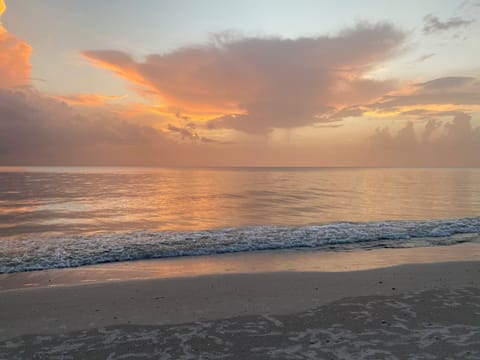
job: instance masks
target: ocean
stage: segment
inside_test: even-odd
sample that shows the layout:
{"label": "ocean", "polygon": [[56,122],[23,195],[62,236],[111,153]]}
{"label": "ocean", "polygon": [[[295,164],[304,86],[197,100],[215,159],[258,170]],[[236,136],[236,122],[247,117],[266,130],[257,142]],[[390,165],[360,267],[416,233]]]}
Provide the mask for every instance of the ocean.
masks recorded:
{"label": "ocean", "polygon": [[349,250],[359,248],[437,246],[477,240],[480,232],[480,169],[282,168],[169,168],[61,167],[0,167],[0,273],[9,273],[143,259],[216,254],[234,252],[296,248],[307,248],[329,251]]}

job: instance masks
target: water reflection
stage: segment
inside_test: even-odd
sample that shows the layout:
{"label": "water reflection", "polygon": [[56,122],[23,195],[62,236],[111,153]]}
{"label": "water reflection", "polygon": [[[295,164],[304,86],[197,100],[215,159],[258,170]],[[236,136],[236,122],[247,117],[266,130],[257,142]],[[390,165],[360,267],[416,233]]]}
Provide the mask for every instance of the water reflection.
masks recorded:
{"label": "water reflection", "polygon": [[0,236],[45,232],[52,233],[84,233],[139,230],[192,230],[262,224],[295,225],[341,221],[361,221],[469,217],[480,216],[480,169],[267,169],[263,168],[221,169],[109,168],[0,168]]}

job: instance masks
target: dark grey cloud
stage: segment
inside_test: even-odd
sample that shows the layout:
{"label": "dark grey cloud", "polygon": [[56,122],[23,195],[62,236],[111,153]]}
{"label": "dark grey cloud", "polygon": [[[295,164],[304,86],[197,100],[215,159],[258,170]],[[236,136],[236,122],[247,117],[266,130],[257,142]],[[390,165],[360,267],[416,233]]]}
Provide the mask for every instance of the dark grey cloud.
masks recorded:
{"label": "dark grey cloud", "polygon": [[[123,118],[118,113],[105,110],[87,111],[73,107],[57,99],[45,96],[33,89],[14,90],[0,89],[0,165],[191,165],[214,164],[225,152],[218,151],[217,147],[225,148],[227,143],[198,135],[195,131],[195,125],[187,123],[184,127],[170,125],[167,132],[161,131],[149,126],[142,125],[142,118],[136,118],[134,123]],[[178,135],[188,141],[178,142]]]}
{"label": "dark grey cloud", "polygon": [[134,155],[149,151],[175,148],[175,143],[168,139],[163,133],[152,128],[133,124],[124,121],[113,114],[102,111],[96,112],[82,113],[62,102],[42,95],[34,90],[28,90],[16,91],[0,89],[0,164],[49,164],[118,163],[134,161]]}
{"label": "dark grey cloud", "polygon": [[451,30],[466,27],[472,24],[475,20],[470,20],[459,17],[452,17],[444,21],[442,21],[437,17],[431,14],[429,14],[424,17],[424,24],[423,31],[425,34],[429,34]]}

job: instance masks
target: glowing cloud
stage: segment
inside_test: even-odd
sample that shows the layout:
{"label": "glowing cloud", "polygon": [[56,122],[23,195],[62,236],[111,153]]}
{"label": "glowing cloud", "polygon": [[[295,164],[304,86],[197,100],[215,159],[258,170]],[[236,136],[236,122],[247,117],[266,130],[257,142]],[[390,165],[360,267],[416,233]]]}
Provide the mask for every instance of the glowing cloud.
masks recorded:
{"label": "glowing cloud", "polygon": [[[334,34],[291,39],[279,37],[242,37],[220,33],[208,44],[199,44],[137,59],[129,53],[111,50],[89,50],[82,53],[84,58],[95,67],[107,70],[127,81],[140,96],[131,96],[131,102],[121,101],[125,96],[109,96],[83,92],[88,81],[82,82],[80,93],[43,94],[30,85],[30,45],[7,31],[0,23],[0,164],[89,165],[263,166],[267,165],[324,166],[480,166],[480,81],[478,76],[447,76],[429,81],[415,81],[374,78],[386,61],[403,52],[406,34],[390,23],[362,23]],[[448,18],[443,21],[432,16],[425,18],[425,33],[443,32],[477,26],[472,21],[461,18]],[[421,63],[439,55],[426,54],[416,59]],[[65,79],[75,83],[77,73],[65,74]],[[5,0],[0,0],[0,16],[6,12]],[[98,85],[98,80],[93,78],[92,85]]]}
{"label": "glowing cloud", "polygon": [[375,106],[376,110],[381,111],[397,111],[402,112],[416,110],[442,111],[463,110],[480,110],[480,81],[473,77],[458,77],[453,76],[436,79],[411,86],[411,91],[401,94],[394,94],[386,96],[378,103]]}
{"label": "glowing cloud", "polygon": [[165,107],[188,113],[217,113],[217,118],[211,122],[210,127],[232,128],[247,132],[266,133],[275,128],[292,128],[325,121],[322,115],[336,108],[372,101],[393,88],[396,82],[375,80],[368,77],[368,73],[380,63],[398,52],[405,38],[403,33],[392,25],[386,23],[374,24],[362,24],[343,30],[336,35],[294,39],[270,38],[235,38],[219,35],[212,44],[182,48],[166,54],[154,54],[147,56],[143,62],[138,62],[130,55],[119,51],[103,50],[84,51],[83,55],[95,65],[110,70],[141,88],[143,92],[155,95],[165,103]]}
{"label": "glowing cloud", "polygon": [[126,95],[122,96],[111,96],[95,94],[71,94],[67,95],[61,96],[56,96],[52,97],[71,105],[88,106],[100,106],[112,101],[125,99],[127,97]]}
{"label": "glowing cloud", "polygon": [[398,118],[400,117],[412,119],[417,118],[423,119],[438,116],[449,116],[465,112],[469,113],[476,112],[480,112],[480,80],[474,77],[458,76],[449,76],[428,81],[421,83],[409,84],[380,98],[372,103],[354,106],[331,114],[331,118],[336,118],[341,117],[345,114],[353,114],[358,117],[363,116],[382,118]]}
{"label": "glowing cloud", "polygon": [[73,108],[67,104],[29,89],[15,90],[0,89],[0,163],[15,165],[21,164],[124,165],[242,165],[331,165],[434,166],[480,166],[480,128],[474,124],[470,115],[461,113],[451,116],[450,121],[430,121],[419,124],[410,123],[396,132],[386,126],[369,137],[359,138],[357,142],[316,143],[292,147],[286,144],[274,149],[266,142],[222,143],[200,135],[193,125],[181,126],[169,125],[165,131],[156,130],[148,126],[127,122],[115,113],[107,111],[84,112],[82,107]]}
{"label": "glowing cloud", "polygon": [[6,6],[4,0],[0,0],[0,18],[5,11],[6,9]]}
{"label": "glowing cloud", "polygon": [[[17,38],[6,30],[0,22],[0,87],[6,88],[29,84],[30,80],[30,71],[31,67],[29,61],[32,49],[29,44]],[[0,0],[0,18],[6,10],[6,6],[3,0]]]}

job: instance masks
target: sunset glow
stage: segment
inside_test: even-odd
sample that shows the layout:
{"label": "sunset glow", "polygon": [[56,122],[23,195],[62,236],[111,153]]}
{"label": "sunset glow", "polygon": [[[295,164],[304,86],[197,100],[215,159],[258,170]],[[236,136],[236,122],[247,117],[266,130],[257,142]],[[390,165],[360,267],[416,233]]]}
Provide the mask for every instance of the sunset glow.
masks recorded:
{"label": "sunset glow", "polygon": [[29,44],[17,38],[8,32],[2,24],[1,19],[2,15],[6,10],[6,6],[3,0],[0,0],[0,88],[9,88],[21,85],[25,85],[29,82],[30,70],[30,66],[29,61],[31,53],[31,48]]}
{"label": "sunset glow", "polygon": [[[136,5],[126,2],[109,4],[119,12],[111,23],[100,18],[109,14],[109,5],[88,2],[92,8],[67,1],[59,5],[52,0],[39,3],[28,0],[5,2],[0,0],[0,114],[0,164],[63,164],[221,166],[275,165],[304,166],[452,166],[457,158],[473,166],[480,165],[480,69],[475,61],[480,55],[476,40],[480,34],[480,5],[474,1],[447,1],[439,9],[436,2],[422,4],[414,18],[404,11],[407,5],[396,5],[390,10],[368,12],[364,9],[352,7],[345,21],[336,23],[318,21],[294,22],[282,27],[279,22],[297,6],[293,1],[278,9],[268,1],[261,5],[272,9],[272,22],[269,28],[258,18],[233,20],[230,28],[221,20],[227,9],[217,4],[212,15],[202,10],[182,37],[170,28],[172,19],[179,19],[181,6],[168,6],[168,12],[161,13],[162,3]],[[305,1],[299,3],[298,11],[322,13],[321,4],[313,5]],[[402,158],[400,146],[416,146],[417,159]],[[402,129],[411,129],[412,142],[393,145],[402,134]],[[436,133],[427,143],[421,143],[433,125]],[[349,4],[331,9],[338,18]],[[89,155],[103,148],[102,161]],[[238,14],[248,14],[248,8],[238,5]],[[150,25],[154,23],[159,27],[142,28],[142,20]],[[458,141],[466,145],[460,148],[455,146]],[[207,32],[203,24],[211,24]]]}
{"label": "sunset glow", "polygon": [[480,229],[480,0],[335,0],[0,0],[0,325],[0,359],[374,359],[479,359]]}

